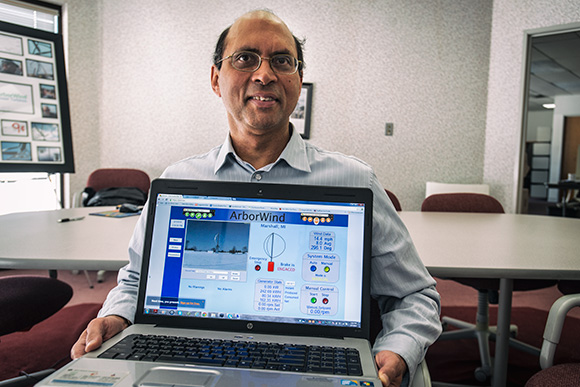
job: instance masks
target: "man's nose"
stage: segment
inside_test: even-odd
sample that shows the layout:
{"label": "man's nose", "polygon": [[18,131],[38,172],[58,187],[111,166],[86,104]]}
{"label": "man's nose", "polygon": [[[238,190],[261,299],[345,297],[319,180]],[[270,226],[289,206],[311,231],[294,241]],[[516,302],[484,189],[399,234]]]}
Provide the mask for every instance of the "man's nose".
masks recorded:
{"label": "man's nose", "polygon": [[277,80],[277,74],[271,69],[270,63],[268,59],[262,59],[260,66],[253,74],[253,79],[255,82],[259,82],[265,85]]}

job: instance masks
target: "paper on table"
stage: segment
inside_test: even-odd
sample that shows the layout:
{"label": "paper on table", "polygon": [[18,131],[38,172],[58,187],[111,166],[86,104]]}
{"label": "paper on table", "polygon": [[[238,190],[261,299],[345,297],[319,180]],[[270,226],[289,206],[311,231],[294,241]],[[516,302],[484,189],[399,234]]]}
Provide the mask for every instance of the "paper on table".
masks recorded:
{"label": "paper on table", "polygon": [[138,215],[140,215],[141,211],[131,213],[127,212],[121,212],[118,210],[109,210],[111,211],[107,211],[91,213],[88,215],[102,216],[106,217],[119,218],[128,217]]}

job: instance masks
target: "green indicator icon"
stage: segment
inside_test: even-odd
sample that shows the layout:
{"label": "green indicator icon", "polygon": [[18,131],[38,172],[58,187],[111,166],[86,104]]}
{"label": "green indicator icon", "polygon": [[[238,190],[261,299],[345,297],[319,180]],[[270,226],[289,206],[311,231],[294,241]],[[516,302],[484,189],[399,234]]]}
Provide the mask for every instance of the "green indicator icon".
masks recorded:
{"label": "green indicator icon", "polygon": [[317,302],[317,299],[314,297],[311,298],[311,303],[314,304]]}
{"label": "green indicator icon", "polygon": [[198,220],[199,219],[201,218],[201,214],[200,213],[196,213],[195,216]]}

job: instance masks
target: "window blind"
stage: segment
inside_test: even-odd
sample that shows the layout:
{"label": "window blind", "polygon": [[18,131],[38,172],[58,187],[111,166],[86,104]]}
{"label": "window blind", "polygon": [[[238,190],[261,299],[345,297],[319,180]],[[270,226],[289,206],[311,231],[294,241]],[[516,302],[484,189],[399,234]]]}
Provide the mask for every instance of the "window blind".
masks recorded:
{"label": "window blind", "polygon": [[30,3],[13,0],[0,0],[0,20],[6,22],[54,33],[59,33],[59,23],[60,7],[55,5],[53,9],[50,4],[42,5],[38,2]]}

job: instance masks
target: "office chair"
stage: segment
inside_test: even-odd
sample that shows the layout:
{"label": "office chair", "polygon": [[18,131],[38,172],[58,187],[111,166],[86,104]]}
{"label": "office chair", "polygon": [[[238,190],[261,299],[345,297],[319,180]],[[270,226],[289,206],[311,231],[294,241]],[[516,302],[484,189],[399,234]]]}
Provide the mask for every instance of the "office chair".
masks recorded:
{"label": "office chair", "polygon": [[402,211],[402,208],[400,202],[394,193],[390,191],[387,189],[385,189],[385,191],[389,197],[395,208],[398,212]]}
{"label": "office chair", "polygon": [[[0,336],[15,332],[26,331],[35,325],[51,316],[64,307],[72,297],[73,291],[69,285],[57,279],[37,276],[7,276],[0,278],[0,330]],[[23,376],[17,377],[0,382],[0,387],[8,386],[12,387],[25,386],[31,384],[30,377],[40,379],[52,373],[55,369],[48,369]],[[2,345],[0,338],[0,346]]]}
{"label": "office chair", "polygon": [[[371,298],[370,317],[370,341],[372,346],[376,338],[382,329],[382,323],[380,309],[378,303],[375,299]],[[423,360],[417,367],[413,380],[410,387],[432,387],[431,377],[425,360]]]}
{"label": "office chair", "polygon": [[423,202],[421,207],[421,211],[428,212],[460,212],[483,213],[504,213],[504,209],[500,202],[491,196],[477,193],[449,193],[445,194],[434,194],[426,198]]}
{"label": "office chair", "polygon": [[[136,188],[142,191],[145,195],[147,197],[150,185],[150,178],[145,172],[137,169],[121,168],[104,168],[93,171],[89,176],[86,184],[85,193],[92,192],[93,194],[106,189],[119,188]],[[83,200],[83,205],[87,205],[87,201]],[[121,204],[121,197],[118,204]]]}
{"label": "office chair", "polygon": [[[478,381],[485,382],[492,374],[492,366],[489,345],[489,339],[495,339],[496,326],[489,327],[489,303],[497,303],[497,294],[499,290],[499,279],[457,278],[450,278],[455,281],[474,288],[478,291],[478,302],[476,318],[476,324],[473,324],[445,316],[442,319],[444,326],[452,325],[461,329],[450,331],[444,331],[438,339],[443,340],[477,338],[482,366],[475,369],[475,377]],[[504,213],[503,205],[490,195],[478,193],[464,193],[457,193],[432,194],[423,201],[421,211],[450,212],[495,213]],[[530,290],[539,289],[555,285],[557,281],[545,280],[514,280],[514,290]],[[539,349],[517,340],[512,337],[509,341],[510,346],[535,355],[539,355]],[[517,333],[517,326],[511,325],[510,332],[514,337]]]}
{"label": "office chair", "polygon": [[489,195],[489,185],[485,184],[476,184],[454,183],[443,183],[430,181],[426,183],[426,193],[425,198],[434,194],[447,193],[463,193],[467,192],[484,194]]}
{"label": "office chair", "polygon": [[572,308],[580,306],[580,281],[560,281],[558,287],[564,295],[554,302],[550,309],[543,336],[544,339],[540,355],[540,365],[542,369],[528,380],[525,387],[542,387],[547,386],[570,387],[580,386],[580,363],[570,363],[554,365],[554,358],[557,347],[559,343],[565,319],[567,314]]}
{"label": "office chair", "polygon": [[[145,200],[148,194],[150,186],[150,178],[144,171],[136,169],[124,168],[102,168],[94,171],[90,174],[87,180],[86,187],[82,194],[76,194],[74,199],[73,199],[75,206],[96,205],[101,204],[90,204],[90,194],[94,194],[100,191],[108,189],[125,187],[130,188],[136,188],[143,192],[143,200]],[[121,197],[114,201],[110,201],[106,205],[116,205],[125,203],[129,200]],[[104,279],[105,271],[102,270],[97,272],[97,281],[101,283]],[[91,289],[93,286],[87,271],[84,272]]]}

